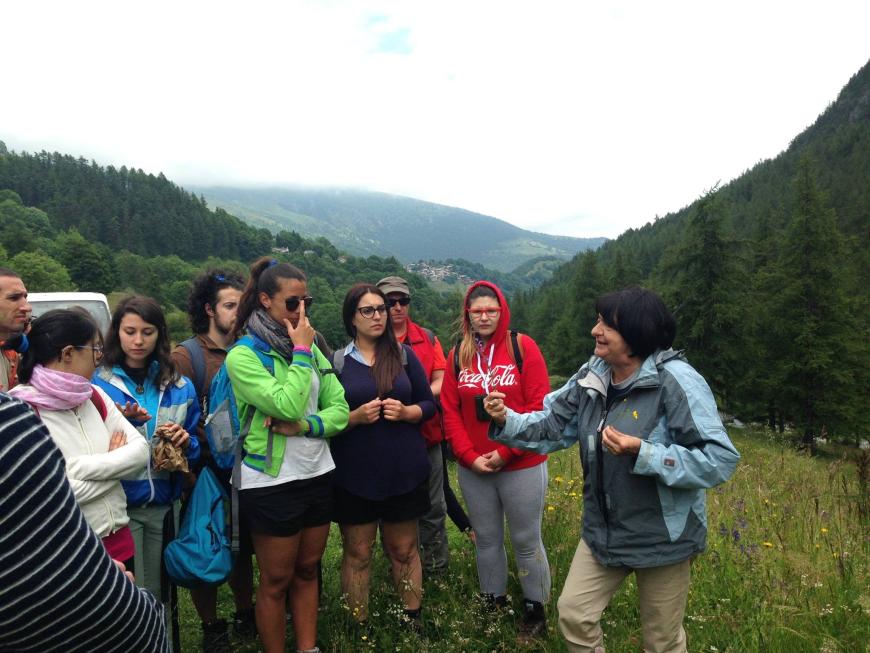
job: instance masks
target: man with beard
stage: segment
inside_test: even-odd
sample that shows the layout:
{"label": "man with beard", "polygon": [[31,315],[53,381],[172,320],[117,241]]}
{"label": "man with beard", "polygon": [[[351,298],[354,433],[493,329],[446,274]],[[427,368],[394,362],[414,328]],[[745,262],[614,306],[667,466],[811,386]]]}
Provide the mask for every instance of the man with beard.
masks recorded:
{"label": "man with beard", "polygon": [[[180,373],[193,381],[202,410],[203,422],[208,414],[208,400],[211,382],[225,360],[228,350],[234,343],[238,334],[236,317],[244,281],[238,274],[222,270],[209,270],[195,280],[188,299],[188,313],[194,337],[178,345],[171,355]],[[233,628],[237,637],[247,639],[257,635],[254,620],[251,548],[247,537],[243,537],[242,550],[236,559],[234,569],[228,581],[233,593],[236,611],[233,621]],[[202,621],[202,650],[211,653],[232,650],[226,620],[217,617],[217,587],[202,586],[191,590],[191,599]],[[210,451],[203,424],[200,423],[197,433],[202,453],[202,464],[210,468],[229,494],[231,469],[221,469],[215,463]]]}
{"label": "man with beard", "polygon": [[27,291],[23,282],[17,273],[5,268],[0,268],[0,390],[5,392],[15,386],[18,360],[18,355],[17,351],[21,345],[21,336],[28,325],[31,313],[31,307],[27,299]]}

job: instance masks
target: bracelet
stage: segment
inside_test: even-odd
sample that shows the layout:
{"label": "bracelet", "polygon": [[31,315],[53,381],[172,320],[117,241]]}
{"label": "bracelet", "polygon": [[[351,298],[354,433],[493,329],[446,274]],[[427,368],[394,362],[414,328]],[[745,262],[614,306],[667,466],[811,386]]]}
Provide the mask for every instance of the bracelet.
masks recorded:
{"label": "bracelet", "polygon": [[296,345],[292,348],[294,352],[299,352],[311,354],[312,352],[311,348],[301,345]]}

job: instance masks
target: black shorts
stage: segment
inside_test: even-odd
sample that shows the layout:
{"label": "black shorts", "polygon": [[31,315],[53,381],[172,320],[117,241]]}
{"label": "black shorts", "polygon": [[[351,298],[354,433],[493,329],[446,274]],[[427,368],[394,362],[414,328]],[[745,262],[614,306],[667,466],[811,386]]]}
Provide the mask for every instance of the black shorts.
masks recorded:
{"label": "black shorts", "polygon": [[328,524],[332,521],[333,505],[332,472],[312,478],[293,481],[272,486],[239,490],[239,507],[242,521],[251,533],[283,537],[289,537],[298,534],[302,529]]}
{"label": "black shorts", "polygon": [[357,525],[375,522],[379,520],[389,523],[403,522],[417,519],[428,513],[431,507],[430,503],[428,483],[428,478],[410,492],[381,500],[371,500],[352,493],[335,485],[335,506],[333,520],[340,524]]}

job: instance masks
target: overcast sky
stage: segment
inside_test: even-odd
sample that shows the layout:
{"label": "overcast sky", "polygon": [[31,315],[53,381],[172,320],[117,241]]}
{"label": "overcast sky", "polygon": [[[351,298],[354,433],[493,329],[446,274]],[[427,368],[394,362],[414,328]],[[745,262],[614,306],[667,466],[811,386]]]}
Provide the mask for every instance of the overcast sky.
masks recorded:
{"label": "overcast sky", "polygon": [[686,205],[718,181],[727,182],[763,159],[774,157],[821,113],[870,56],[870,3],[865,0],[800,2],[728,1],[511,2],[506,0],[203,2],[96,2],[6,2],[0,8],[0,139],[14,150],[51,150],[163,174],[179,184],[291,184],[351,186],[401,194],[493,215],[523,227],[555,234],[611,237]]}

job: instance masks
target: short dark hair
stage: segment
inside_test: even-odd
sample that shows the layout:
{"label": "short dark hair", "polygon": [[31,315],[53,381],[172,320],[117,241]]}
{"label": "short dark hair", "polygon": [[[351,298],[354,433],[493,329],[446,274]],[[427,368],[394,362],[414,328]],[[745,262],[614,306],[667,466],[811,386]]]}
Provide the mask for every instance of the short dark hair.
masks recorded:
{"label": "short dark hair", "polygon": [[102,365],[110,369],[115,365],[122,364],[126,359],[126,355],[121,347],[119,333],[120,325],[125,315],[130,313],[138,315],[143,321],[156,327],[158,332],[158,336],[154,350],[149,356],[146,365],[150,365],[153,360],[158,361],[159,367],[157,377],[157,384],[174,383],[179,379],[179,375],[170,355],[170,338],[164,312],[158,303],[153,298],[133,295],[126,297],[120,301],[113,314],[111,324],[105,342]]}
{"label": "short dark hair", "polygon": [[631,350],[631,356],[645,358],[658,349],[668,349],[672,344],[676,334],[676,322],[659,296],[650,290],[635,285],[601,296],[596,300],[595,309],[606,325],[618,331]]}
{"label": "short dark hair", "polygon": [[16,278],[20,279],[21,278],[19,274],[11,269],[0,267],[0,277],[9,277]]}
{"label": "short dark hair", "polygon": [[210,321],[206,309],[207,304],[214,309],[218,299],[218,293],[227,288],[231,288],[241,291],[244,287],[244,279],[238,274],[220,269],[210,269],[195,279],[188,297],[188,314],[193,332],[197,334],[208,333]]}
{"label": "short dark hair", "polygon": [[71,345],[77,347],[88,345],[96,338],[102,339],[98,326],[93,319],[83,308],[51,310],[33,320],[28,337],[28,348],[22,355],[18,373],[20,381],[25,383],[30,380],[35,365],[47,363],[60,357],[64,348]]}

